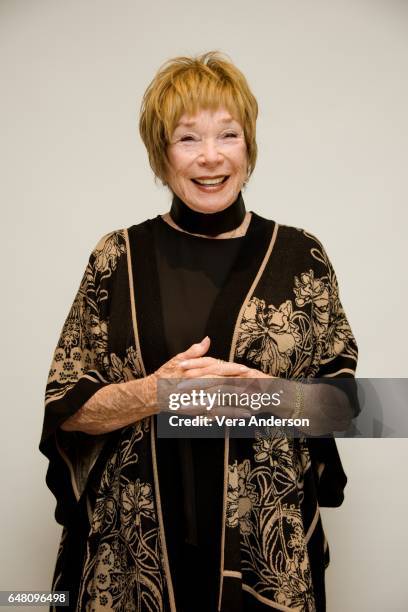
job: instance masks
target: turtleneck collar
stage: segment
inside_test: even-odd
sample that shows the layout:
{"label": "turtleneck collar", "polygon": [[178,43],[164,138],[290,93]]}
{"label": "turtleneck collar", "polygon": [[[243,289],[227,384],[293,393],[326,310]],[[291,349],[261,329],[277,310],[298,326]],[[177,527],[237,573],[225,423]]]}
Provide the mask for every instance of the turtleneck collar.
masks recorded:
{"label": "turtleneck collar", "polygon": [[241,225],[245,217],[246,209],[241,192],[239,192],[237,199],[229,206],[225,209],[221,211],[213,213],[203,213],[195,211],[188,207],[178,196],[174,194],[170,214],[173,221],[183,230],[191,233],[211,236],[215,236],[235,229]]}

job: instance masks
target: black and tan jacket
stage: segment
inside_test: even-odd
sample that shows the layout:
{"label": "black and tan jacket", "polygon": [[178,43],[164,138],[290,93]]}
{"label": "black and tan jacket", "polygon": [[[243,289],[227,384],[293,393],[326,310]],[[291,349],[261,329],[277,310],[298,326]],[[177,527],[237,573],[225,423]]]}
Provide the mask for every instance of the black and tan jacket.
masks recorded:
{"label": "black and tan jacket", "polygon": [[[169,358],[162,343],[164,335],[152,230],[157,218],[104,236],[91,254],[77,294],[64,325],[49,372],[44,423],[40,449],[50,460],[46,481],[57,499],[56,520],[64,527],[55,572],[53,590],[70,590],[72,610],[95,610],[176,611],[166,543],[156,451],[156,417],[150,417],[102,437],[61,431],[58,426],[104,385],[131,380],[153,372]],[[274,610],[312,612],[318,609],[314,596],[312,566],[320,558],[323,573],[329,562],[329,552],[318,507],[341,505],[346,481],[334,439],[290,438],[273,434],[257,439],[232,439],[225,435],[224,494],[219,582],[219,610],[223,612]],[[312,235],[301,229],[276,224],[253,213],[247,236],[231,272],[214,305],[206,329],[212,340],[211,356],[236,361],[282,378],[344,377],[354,375],[357,361],[357,347],[340,301],[336,276],[322,244]]]}

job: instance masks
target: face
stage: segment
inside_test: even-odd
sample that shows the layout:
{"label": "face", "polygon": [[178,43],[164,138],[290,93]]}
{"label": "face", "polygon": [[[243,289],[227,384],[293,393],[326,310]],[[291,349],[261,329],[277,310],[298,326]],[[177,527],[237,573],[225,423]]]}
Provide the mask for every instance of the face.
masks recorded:
{"label": "face", "polygon": [[234,119],[226,109],[221,108],[216,111],[200,110],[195,116],[183,115],[173,133],[167,152],[169,164],[167,179],[170,189],[192,209],[199,212],[210,213],[223,210],[235,201],[247,176],[248,161],[246,144],[242,126]]}

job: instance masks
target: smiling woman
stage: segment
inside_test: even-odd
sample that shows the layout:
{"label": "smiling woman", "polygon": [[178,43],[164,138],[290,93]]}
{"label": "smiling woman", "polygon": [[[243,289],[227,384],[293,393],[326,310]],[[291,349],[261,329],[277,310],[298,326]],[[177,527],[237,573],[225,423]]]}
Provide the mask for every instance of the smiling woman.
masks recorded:
{"label": "smiling woman", "polygon": [[175,129],[168,148],[168,169],[166,177],[169,188],[184,201],[189,202],[190,208],[199,212],[212,213],[224,210],[235,200],[248,174],[248,160],[246,144],[242,126],[228,114],[226,109],[221,108],[215,111],[202,110],[187,122],[189,115],[183,115]]}
{"label": "smiling woman", "polygon": [[[272,414],[285,417],[325,413],[326,419],[357,408],[354,395],[325,384],[305,385],[306,378],[354,377],[358,348],[341,304],[335,272],[321,242],[307,230],[282,225],[246,210],[242,190],[255,168],[257,103],[243,74],[224,56],[213,51],[197,57],[178,57],[164,64],[144,94],[139,127],[155,176],[169,188],[172,200],[170,212],[104,236],[93,250],[56,348],[49,373],[41,451],[50,459],[47,482],[57,499],[56,519],[64,526],[52,590],[69,590],[71,610],[134,610],[140,612],[258,612],[274,609],[303,612],[325,612],[324,572],[330,559],[319,510],[320,505],[337,506],[342,502],[346,479],[333,437],[317,439],[293,438],[273,429],[255,439],[212,439],[166,439],[157,437],[157,386],[160,379],[187,379],[204,377],[247,378],[288,378],[288,391]],[[187,407],[179,410],[192,416],[198,412]],[[221,406],[217,415],[232,416]]]}
{"label": "smiling woman", "polygon": [[244,133],[240,124],[228,114],[226,109],[221,108],[215,111],[201,111],[188,121],[188,115],[183,115],[172,136],[168,150],[169,169],[167,175],[167,181],[171,190],[183,200],[189,202],[191,208],[200,212],[218,212],[228,207],[235,199],[248,174],[248,159]]}

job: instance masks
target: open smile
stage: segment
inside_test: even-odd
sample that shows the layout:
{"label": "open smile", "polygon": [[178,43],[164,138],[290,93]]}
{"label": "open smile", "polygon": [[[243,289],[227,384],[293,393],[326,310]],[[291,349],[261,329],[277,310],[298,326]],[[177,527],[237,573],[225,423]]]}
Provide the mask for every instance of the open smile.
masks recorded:
{"label": "open smile", "polygon": [[218,191],[223,188],[223,187],[230,177],[227,175],[223,175],[225,176],[200,178],[191,179],[194,184],[201,190],[207,192],[211,192]]}

